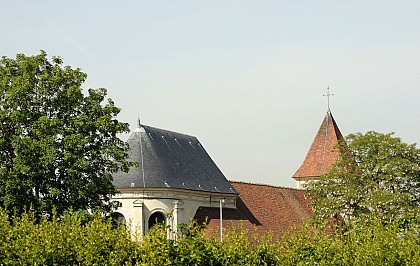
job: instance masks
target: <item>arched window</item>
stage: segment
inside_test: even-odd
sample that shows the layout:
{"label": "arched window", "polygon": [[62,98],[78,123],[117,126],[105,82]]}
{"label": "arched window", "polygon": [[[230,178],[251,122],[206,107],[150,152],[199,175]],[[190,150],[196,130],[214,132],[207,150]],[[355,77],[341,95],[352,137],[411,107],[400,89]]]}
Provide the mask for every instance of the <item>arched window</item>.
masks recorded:
{"label": "arched window", "polygon": [[112,212],[110,216],[112,221],[112,225],[115,227],[117,227],[119,225],[126,225],[126,220],[123,214],[122,214],[118,212]]}
{"label": "arched window", "polygon": [[151,228],[157,224],[165,224],[165,217],[163,213],[159,212],[155,212],[149,217],[148,226],[149,230]]}

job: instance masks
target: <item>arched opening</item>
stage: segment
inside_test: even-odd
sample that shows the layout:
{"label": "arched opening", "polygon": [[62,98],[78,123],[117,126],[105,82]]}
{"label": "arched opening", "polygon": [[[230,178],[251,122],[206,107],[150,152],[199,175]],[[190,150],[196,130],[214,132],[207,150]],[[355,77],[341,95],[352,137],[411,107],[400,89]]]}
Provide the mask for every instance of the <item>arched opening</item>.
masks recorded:
{"label": "arched opening", "polygon": [[120,225],[126,225],[126,220],[123,214],[122,214],[118,212],[114,212],[110,215],[113,227],[116,227]]}
{"label": "arched opening", "polygon": [[148,228],[150,229],[154,226],[158,224],[165,224],[165,217],[163,213],[159,212],[154,212],[149,218],[148,224]]}

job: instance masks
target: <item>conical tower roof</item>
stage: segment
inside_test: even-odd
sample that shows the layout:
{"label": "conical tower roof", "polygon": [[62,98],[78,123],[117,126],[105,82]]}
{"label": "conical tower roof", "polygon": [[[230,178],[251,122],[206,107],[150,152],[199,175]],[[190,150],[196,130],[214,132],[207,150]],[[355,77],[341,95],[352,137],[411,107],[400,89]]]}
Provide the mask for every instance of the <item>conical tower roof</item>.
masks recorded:
{"label": "conical tower roof", "polygon": [[339,157],[338,143],[343,137],[334,119],[330,110],[329,109],[322,123],[302,164],[292,177],[299,181],[302,181],[316,179],[330,171],[333,165]]}

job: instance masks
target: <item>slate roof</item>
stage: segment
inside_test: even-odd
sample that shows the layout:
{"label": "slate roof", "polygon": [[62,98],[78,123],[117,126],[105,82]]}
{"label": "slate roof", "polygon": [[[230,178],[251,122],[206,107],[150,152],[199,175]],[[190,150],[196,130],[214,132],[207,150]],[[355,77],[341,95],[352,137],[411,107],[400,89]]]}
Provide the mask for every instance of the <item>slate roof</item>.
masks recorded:
{"label": "slate roof", "polygon": [[178,133],[143,125],[140,125],[131,135],[127,141],[130,147],[129,154],[129,160],[140,162],[140,166],[131,168],[128,173],[120,172],[113,175],[113,184],[118,188],[173,188],[221,193],[238,194],[210,157],[196,137]]}
{"label": "slate roof", "polygon": [[298,169],[292,177],[297,180],[310,179],[317,178],[331,170],[332,166],[337,160],[339,157],[338,143],[343,137],[330,111],[328,111],[315,137],[302,165]]}
{"label": "slate roof", "polygon": [[[312,214],[312,210],[309,204],[309,199],[306,199],[303,190],[265,185],[231,181],[231,183],[239,193],[237,200],[237,209],[233,209],[223,208],[223,226],[227,228],[231,226],[241,226],[252,232],[256,229],[260,232],[272,231],[276,235],[280,235],[285,229],[293,227],[300,228],[304,221],[310,218]],[[215,207],[201,207],[195,215],[194,219],[201,223],[207,220],[208,224],[205,232],[210,235],[219,231],[220,217],[219,208]]]}

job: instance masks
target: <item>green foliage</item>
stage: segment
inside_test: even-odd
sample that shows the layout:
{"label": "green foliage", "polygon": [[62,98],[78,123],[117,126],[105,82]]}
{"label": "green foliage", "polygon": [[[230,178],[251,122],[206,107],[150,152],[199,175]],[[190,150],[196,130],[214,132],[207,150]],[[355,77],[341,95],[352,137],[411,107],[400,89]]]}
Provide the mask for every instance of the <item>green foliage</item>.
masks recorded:
{"label": "green foliage", "polygon": [[382,134],[371,131],[364,134],[359,133],[350,135],[346,138],[348,143],[346,149],[342,151],[340,160],[335,164],[330,172],[321,177],[319,181],[308,184],[308,194],[313,197],[311,202],[317,219],[321,221],[327,221],[333,217],[343,217],[346,222],[359,223],[371,222],[377,218],[384,223],[389,223],[395,220],[419,217],[420,212],[420,150],[416,148],[415,144],[409,145],[403,142],[392,134]]}
{"label": "green foliage", "polygon": [[60,220],[55,215],[48,221],[45,217],[38,223],[33,213],[29,214],[23,213],[21,217],[16,217],[10,221],[7,216],[5,210],[0,210],[0,265],[123,265],[127,263],[131,263],[131,256],[137,243],[131,241],[131,235],[123,226],[111,231],[112,226],[110,220],[106,221],[101,217],[99,213],[94,216],[92,220],[83,226],[80,217],[77,213],[69,212]]}
{"label": "green foliage", "polygon": [[81,70],[62,65],[62,59],[53,56],[51,63],[47,58],[47,54],[43,51],[38,55],[28,57],[19,53],[14,60],[3,56],[0,62],[0,203],[10,214],[21,213],[26,209],[32,208],[39,213],[51,212],[54,206],[59,214],[71,207],[78,209],[92,209],[98,206],[107,210],[109,196],[115,193],[111,174],[120,168],[127,170],[131,163],[125,162],[127,145],[117,137],[117,134],[128,131],[128,124],[119,122],[116,118],[120,110],[116,107],[111,99],[106,99],[106,89],[89,89],[86,97],[81,87],[87,76]]}
{"label": "green foliage", "polygon": [[192,223],[183,228],[184,233],[179,235],[175,240],[166,238],[169,227],[159,226],[154,227],[140,242],[138,261],[139,265],[235,265],[278,265],[278,261],[276,258],[276,246],[270,237],[266,237],[261,235],[255,235],[254,238],[250,237],[247,231],[242,228],[231,228],[225,236],[222,244],[217,237],[210,237],[205,235],[202,227]]}
{"label": "green foliage", "polygon": [[401,231],[401,224],[395,222],[384,226],[380,221],[342,231],[327,233],[324,228],[305,227],[299,231],[288,231],[274,240],[270,233],[250,233],[241,227],[231,228],[225,232],[223,244],[216,237],[206,236],[201,227],[193,223],[183,228],[184,234],[180,234],[176,239],[168,239],[167,234],[170,228],[159,225],[155,226],[143,238],[135,238],[123,225],[114,229],[110,220],[105,220],[98,212],[84,225],[80,213],[69,211],[60,219],[55,215],[48,219],[44,218],[39,222],[33,213],[24,213],[19,217],[9,218],[4,210],[0,210],[0,265],[220,265],[381,265],[420,265],[420,241],[418,223],[409,220],[404,226],[405,230]]}
{"label": "green foliage", "polygon": [[279,258],[283,265],[418,265],[420,262],[420,251],[419,230],[409,230],[402,234],[397,224],[393,224],[383,225],[379,220],[369,225],[361,225],[356,228],[351,228],[344,232],[338,231],[331,233],[326,233],[325,228],[316,228],[308,227],[297,233],[291,234],[284,238],[279,249]]}

